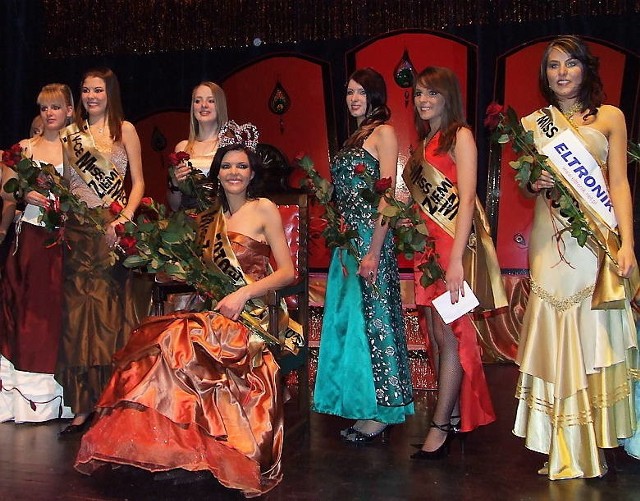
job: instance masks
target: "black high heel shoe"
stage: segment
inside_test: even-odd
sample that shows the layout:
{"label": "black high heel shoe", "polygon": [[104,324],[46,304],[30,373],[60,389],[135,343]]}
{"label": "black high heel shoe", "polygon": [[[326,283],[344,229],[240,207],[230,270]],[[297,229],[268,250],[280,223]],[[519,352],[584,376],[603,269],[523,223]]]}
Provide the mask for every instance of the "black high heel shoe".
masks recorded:
{"label": "black high heel shoe", "polygon": [[450,416],[450,423],[453,435],[452,440],[457,438],[460,442],[461,453],[464,454],[465,450],[465,441],[467,436],[469,432],[461,432],[461,418],[458,414],[458,416]]}
{"label": "black high heel shoe", "polygon": [[[447,434],[444,441],[440,447],[433,451],[424,451],[421,444],[418,451],[410,456],[411,459],[418,460],[439,460],[444,458],[448,455],[451,441],[454,439],[455,435],[453,428],[449,422],[442,425],[439,425],[432,421],[431,426]],[[418,444],[411,444],[415,446]]]}
{"label": "black high heel shoe", "polygon": [[340,432],[340,436],[343,440],[347,440],[349,435],[353,434],[358,433],[358,430],[352,426],[349,427],[341,430]]}
{"label": "black high heel shoe", "polygon": [[79,424],[69,424],[58,433],[58,438],[68,438],[73,436],[80,435],[87,431],[91,424],[93,420],[95,413],[93,412],[86,416],[85,420]]}
{"label": "black high heel shoe", "polygon": [[393,425],[386,425],[377,432],[367,434],[355,429],[353,433],[350,434],[344,439],[348,442],[357,445],[363,445],[372,443],[380,439],[382,443],[387,443],[389,440],[390,430]]}

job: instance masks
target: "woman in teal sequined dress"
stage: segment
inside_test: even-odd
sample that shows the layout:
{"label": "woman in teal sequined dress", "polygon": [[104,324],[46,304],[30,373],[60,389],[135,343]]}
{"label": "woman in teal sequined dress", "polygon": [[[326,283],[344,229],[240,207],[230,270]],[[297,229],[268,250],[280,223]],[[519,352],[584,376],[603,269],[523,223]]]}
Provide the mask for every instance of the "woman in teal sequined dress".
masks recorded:
{"label": "woman in teal sequined dress", "polygon": [[374,179],[390,178],[391,182],[395,182],[398,150],[394,128],[385,123],[391,114],[386,104],[386,89],[382,75],[369,68],[354,72],[348,84],[346,101],[349,112],[356,120],[358,128],[335,158],[331,167],[334,185],[334,200],[347,225],[357,230],[359,237],[355,244],[359,254],[356,258],[342,248],[334,249],[329,270],[314,400],[314,411],[357,420],[353,425],[341,431],[341,436],[351,443],[366,443],[384,436],[389,424],[403,423],[406,415],[413,414],[412,392],[399,284],[399,277],[392,236],[374,215],[383,206],[375,207],[362,198],[359,191],[367,186],[360,174],[364,169]]}

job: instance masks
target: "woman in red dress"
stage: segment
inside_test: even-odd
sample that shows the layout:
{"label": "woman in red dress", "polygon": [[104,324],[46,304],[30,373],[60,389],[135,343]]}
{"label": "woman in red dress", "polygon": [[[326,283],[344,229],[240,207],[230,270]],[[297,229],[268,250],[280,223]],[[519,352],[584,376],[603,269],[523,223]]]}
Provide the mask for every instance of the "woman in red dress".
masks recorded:
{"label": "woman in red dress", "polygon": [[[414,162],[427,163],[436,180],[441,178],[443,186],[452,186],[451,195],[457,191],[457,216],[447,223],[431,218],[426,209],[420,212],[432,238],[435,242],[435,250],[415,258],[415,291],[416,303],[430,326],[429,335],[437,348],[438,398],[427,437],[418,452],[411,456],[415,459],[441,459],[447,455],[450,441],[461,432],[468,432],[479,426],[494,421],[495,417],[484,375],[475,329],[468,314],[448,325],[444,324],[440,316],[432,307],[432,300],[449,290],[452,303],[456,303],[463,292],[464,275],[462,258],[470,236],[475,208],[477,172],[477,150],[472,133],[464,119],[462,99],[457,78],[448,68],[428,67],[417,78],[414,87],[414,100],[417,130],[423,142],[414,155]],[[425,288],[419,283],[423,273],[419,267],[434,257],[446,275]]]}

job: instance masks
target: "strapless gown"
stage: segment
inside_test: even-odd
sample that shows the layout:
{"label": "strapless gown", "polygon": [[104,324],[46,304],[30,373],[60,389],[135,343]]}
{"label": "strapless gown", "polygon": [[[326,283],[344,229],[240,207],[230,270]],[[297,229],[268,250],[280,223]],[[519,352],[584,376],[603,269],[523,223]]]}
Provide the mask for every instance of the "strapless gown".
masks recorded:
{"label": "strapless gown", "polygon": [[[270,351],[243,325],[214,312],[182,312],[149,319],[134,331],[127,346],[114,356],[114,373],[98,403],[99,417],[82,439],[75,466],[80,471],[88,474],[105,463],[130,465],[154,472],[179,468],[191,471],[209,470],[223,486],[241,490],[246,497],[262,495],[281,481],[281,457],[283,442],[283,417],[278,365]],[[266,275],[270,247],[243,235],[229,232],[232,247],[245,273],[257,281]]]}

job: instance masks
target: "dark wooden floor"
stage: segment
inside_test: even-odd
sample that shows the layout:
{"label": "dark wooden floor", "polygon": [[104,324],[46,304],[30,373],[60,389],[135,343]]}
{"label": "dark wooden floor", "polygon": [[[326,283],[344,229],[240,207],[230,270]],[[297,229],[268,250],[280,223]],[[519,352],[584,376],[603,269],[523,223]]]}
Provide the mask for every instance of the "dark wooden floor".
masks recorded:
{"label": "dark wooden floor", "polygon": [[[438,462],[416,463],[409,459],[410,443],[422,441],[428,419],[427,414],[433,406],[434,393],[424,392],[417,395],[417,413],[405,425],[392,430],[390,443],[358,447],[349,446],[338,440],[338,431],[347,422],[335,417],[312,414],[310,435],[306,442],[285,444],[284,482],[263,498],[269,500],[482,500],[615,501],[640,499],[640,461],[630,458],[620,449],[607,453],[611,472],[602,479],[550,481],[535,474],[544,461],[544,456],[525,450],[522,441],[511,434],[515,402],[512,395],[517,376],[516,367],[509,365],[491,365],[486,370],[498,416],[497,422],[475,432],[468,438],[464,456],[454,442],[449,458]],[[136,471],[103,471],[90,478],[73,471],[72,464],[79,441],[58,441],[57,434],[63,423],[52,422],[40,425],[0,424],[0,500],[166,500],[243,499],[238,493],[224,489],[211,478],[177,485],[170,481],[157,481],[149,474]]]}

